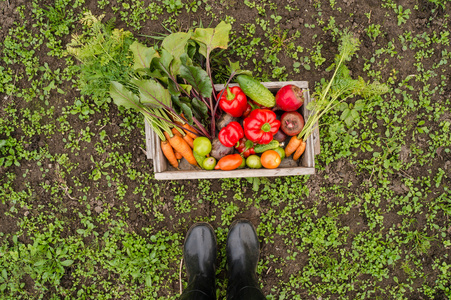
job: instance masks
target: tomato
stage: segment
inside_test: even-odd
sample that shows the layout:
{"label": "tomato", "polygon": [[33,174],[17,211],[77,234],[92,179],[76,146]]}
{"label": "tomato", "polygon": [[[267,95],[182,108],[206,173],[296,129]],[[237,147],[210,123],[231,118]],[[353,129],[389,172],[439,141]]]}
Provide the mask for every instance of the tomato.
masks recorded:
{"label": "tomato", "polygon": [[212,146],[211,141],[206,137],[197,137],[193,142],[193,151],[197,151],[195,152],[202,156],[205,156],[211,152]]}
{"label": "tomato", "polygon": [[262,167],[262,165],[260,157],[256,155],[250,155],[246,160],[246,164],[249,168],[258,169]]}
{"label": "tomato", "polygon": [[276,151],[280,156],[282,161],[284,159],[286,155],[285,154],[285,150],[283,148],[279,147],[272,150]]}
{"label": "tomato", "polygon": [[238,168],[242,164],[243,158],[238,154],[231,154],[223,157],[219,160],[215,167],[216,170],[233,170]]}
{"label": "tomato", "polygon": [[216,165],[216,159],[213,157],[209,157],[205,159],[204,159],[202,163],[202,167],[206,170],[213,170]]}
{"label": "tomato", "polygon": [[266,168],[271,169],[277,168],[280,164],[281,162],[281,158],[279,154],[274,150],[267,150],[262,154],[261,159],[262,166]]}

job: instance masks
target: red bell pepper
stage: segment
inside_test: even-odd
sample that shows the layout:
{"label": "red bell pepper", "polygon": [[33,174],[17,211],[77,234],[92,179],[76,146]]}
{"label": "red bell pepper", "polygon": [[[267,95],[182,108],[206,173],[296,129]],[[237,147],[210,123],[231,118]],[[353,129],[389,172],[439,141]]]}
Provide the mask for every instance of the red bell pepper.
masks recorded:
{"label": "red bell pepper", "polygon": [[254,109],[247,118],[244,119],[243,124],[245,134],[246,138],[250,140],[259,144],[267,144],[273,139],[273,135],[279,130],[280,125],[280,121],[276,119],[276,114],[272,111],[268,109]]}
{"label": "red bell pepper", "polygon": [[245,118],[249,116],[250,112],[254,109],[249,102],[248,102],[245,110],[242,115],[243,118]]}
{"label": "red bell pepper", "polygon": [[[229,88],[229,87],[223,92],[221,97],[219,100],[219,105],[222,110],[227,113],[234,117],[241,117],[243,113],[247,107],[247,98],[243,91],[237,86],[233,86],[235,87]],[[219,93],[218,96],[219,97],[221,93]]]}
{"label": "red bell pepper", "polygon": [[253,154],[257,154],[256,153],[254,149],[254,144],[252,141],[245,139],[247,138],[244,138],[240,139],[238,144],[235,146],[236,150],[246,158]]}
{"label": "red bell pepper", "polygon": [[218,135],[218,138],[222,145],[226,147],[232,147],[236,145],[240,139],[244,137],[244,133],[243,129],[239,123],[235,121],[231,122],[225,127],[221,129]]}

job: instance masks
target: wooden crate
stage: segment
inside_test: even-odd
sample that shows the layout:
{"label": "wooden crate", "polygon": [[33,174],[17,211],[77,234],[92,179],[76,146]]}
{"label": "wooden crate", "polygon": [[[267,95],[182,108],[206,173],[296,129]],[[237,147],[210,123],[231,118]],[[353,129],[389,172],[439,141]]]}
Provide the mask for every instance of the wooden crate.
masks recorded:
{"label": "wooden crate", "polygon": [[[209,171],[200,169],[195,169],[187,163],[186,164],[190,170],[178,170],[169,165],[161,150],[159,137],[152,130],[146,121],[145,127],[146,139],[146,150],[148,159],[153,159],[155,178],[159,180],[201,179],[233,178],[242,177],[271,177],[315,174],[315,155],[319,153],[319,134],[318,129],[306,142],[306,149],[300,160],[294,166],[280,167],[276,169],[240,169],[229,171],[213,170]],[[268,88],[271,92],[275,93],[282,87],[288,84],[293,84],[305,90],[305,100],[304,104],[301,108],[301,112],[306,120],[311,112],[306,107],[310,100],[310,94],[308,88],[308,82],[304,81],[287,81],[285,82],[263,82],[262,84]],[[284,159],[283,165],[294,165],[293,159]],[[225,85],[215,85],[215,89],[219,91],[223,89]],[[230,84],[231,87],[237,84]]]}

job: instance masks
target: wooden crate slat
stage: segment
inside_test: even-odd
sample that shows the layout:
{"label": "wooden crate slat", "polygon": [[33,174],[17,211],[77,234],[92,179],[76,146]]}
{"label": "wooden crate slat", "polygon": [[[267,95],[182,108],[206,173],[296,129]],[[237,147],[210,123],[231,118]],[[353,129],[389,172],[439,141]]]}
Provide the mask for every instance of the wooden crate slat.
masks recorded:
{"label": "wooden crate slat", "polygon": [[320,137],[319,132],[318,123],[315,124],[316,128],[312,134],[312,136],[311,136],[313,140],[314,148],[314,155],[316,155],[320,154],[321,150],[320,145]]}
{"label": "wooden crate slat", "polygon": [[[274,91],[279,89],[285,85],[292,84],[304,89],[308,89],[308,82],[306,81],[287,81],[283,82],[262,82],[262,84],[270,90]],[[217,91],[218,91],[222,90],[225,86],[224,84],[215,84],[214,86]],[[230,82],[229,87],[238,86],[238,84],[236,83],[231,83]],[[283,83],[282,85],[280,84]]]}
{"label": "wooden crate slat", "polygon": [[222,171],[218,170],[212,171],[187,171],[183,170],[177,171],[170,171],[155,173],[155,179],[164,180],[172,180],[195,179],[208,179],[231,178],[258,177],[272,177],[287,176],[310,175],[314,174],[315,170],[312,168],[308,168],[297,167],[293,168],[264,169],[244,169],[228,171]]}
{"label": "wooden crate slat", "polygon": [[146,151],[147,159],[152,159],[154,158],[152,149],[155,149],[154,143],[153,132],[150,126],[147,121],[146,119],[145,121],[145,133],[146,139],[145,137],[146,147]]}

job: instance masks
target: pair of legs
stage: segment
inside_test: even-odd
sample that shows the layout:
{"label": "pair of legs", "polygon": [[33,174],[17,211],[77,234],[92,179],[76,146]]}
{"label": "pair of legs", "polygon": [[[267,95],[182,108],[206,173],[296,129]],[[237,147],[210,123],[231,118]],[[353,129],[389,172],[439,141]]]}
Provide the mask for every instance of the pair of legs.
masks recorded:
{"label": "pair of legs", "polygon": [[[254,226],[248,220],[236,220],[230,227],[227,239],[226,249],[229,281],[227,292],[227,300],[262,300],[266,299],[259,287],[256,275],[256,270],[259,257],[259,243]],[[188,280],[188,285],[181,296],[181,300],[216,300],[215,275],[215,266],[217,246],[216,239],[213,228],[207,223],[196,223],[188,231],[184,246],[184,258]]]}

